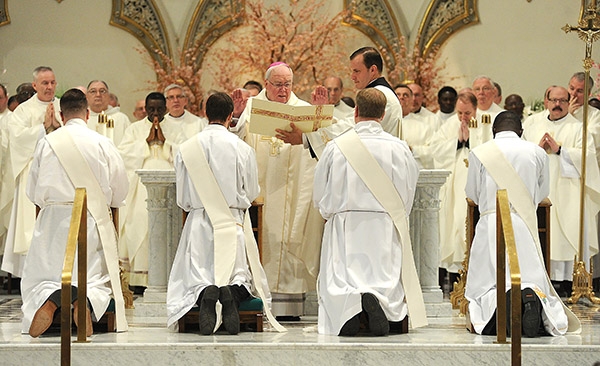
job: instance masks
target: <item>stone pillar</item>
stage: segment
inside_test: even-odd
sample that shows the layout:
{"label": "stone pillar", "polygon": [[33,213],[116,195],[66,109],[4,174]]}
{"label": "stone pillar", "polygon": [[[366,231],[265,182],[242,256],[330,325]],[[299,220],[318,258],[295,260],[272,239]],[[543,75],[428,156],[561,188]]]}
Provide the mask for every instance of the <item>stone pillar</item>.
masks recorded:
{"label": "stone pillar", "polygon": [[440,249],[439,226],[439,213],[440,205],[439,192],[450,172],[445,170],[421,170],[418,181],[412,210],[410,216],[410,233],[413,252],[428,316],[431,317],[451,315],[451,306],[441,306],[443,301],[443,293],[438,282],[439,253]]}
{"label": "stone pillar", "polygon": [[[148,192],[147,205],[149,225],[148,239],[149,247],[148,286],[144,293],[144,302],[151,303],[166,303],[167,282],[173,257],[175,252],[181,230],[181,214],[177,215],[173,212],[177,209],[175,194],[175,175],[174,170],[151,170],[141,169],[136,171]],[[178,220],[179,228],[174,222]],[[173,241],[176,235],[177,241]]]}

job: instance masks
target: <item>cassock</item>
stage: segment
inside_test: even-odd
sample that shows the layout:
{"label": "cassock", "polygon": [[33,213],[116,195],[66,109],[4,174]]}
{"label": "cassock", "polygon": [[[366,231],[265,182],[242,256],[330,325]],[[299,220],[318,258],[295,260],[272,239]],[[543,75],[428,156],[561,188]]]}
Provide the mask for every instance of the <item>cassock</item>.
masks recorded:
{"label": "cassock", "polygon": [[[108,119],[113,119],[114,123],[113,134],[112,140],[117,147],[122,140],[126,129],[131,125],[129,118],[123,113],[122,113],[118,107],[114,107],[109,106],[104,112]],[[100,133],[103,133],[98,127],[98,116],[99,114],[91,110],[88,121],[88,128]]]}
{"label": "cassock", "polygon": [[[401,280],[402,250],[399,236],[391,218],[350,165],[333,140],[326,148],[317,165],[315,173],[313,201],[326,221],[323,237],[320,271],[318,282],[319,307],[318,316],[318,333],[337,335],[345,322],[362,311],[361,302],[361,293],[369,292],[376,296],[389,321],[401,321],[407,314],[404,289]],[[404,203],[407,218],[412,207],[419,172],[418,167],[406,143],[384,132],[380,124],[374,121],[358,122],[355,129],[361,140],[390,178]]]}
{"label": "cassock", "polygon": [[[427,113],[422,112],[418,114],[410,113],[403,117],[400,129],[400,139],[405,140],[410,147],[416,146],[425,145],[428,141],[441,126],[441,122],[437,116],[431,112]],[[420,169],[433,169],[433,160],[431,156],[423,156],[415,155],[415,159],[416,159]],[[421,108],[422,111],[427,109]]]}
{"label": "cassock", "polygon": [[[480,216],[471,248],[465,294],[469,304],[470,320],[479,335],[495,313],[497,296],[496,283],[496,193],[499,188],[496,182],[475,154],[479,149],[469,154],[469,164],[466,194],[479,206]],[[548,277],[541,252],[525,222],[517,212],[511,210],[511,217],[518,257],[521,276],[521,289],[530,288],[534,290],[540,299],[543,309],[542,319],[546,331],[554,336],[563,335],[567,331],[568,321],[562,302],[556,293]],[[549,180],[548,159],[545,152],[536,144],[522,140],[512,131],[498,132],[495,139],[485,144],[495,144],[500,150],[491,150],[504,156],[493,156],[494,160],[504,159],[515,169],[515,177],[523,182],[530,196],[522,197],[511,196],[515,191],[509,191],[509,198],[511,202],[518,199],[533,200],[531,207],[534,211],[539,204],[549,193]],[[506,271],[506,292],[511,288],[510,271],[507,264]],[[534,226],[537,230],[537,220]]]}
{"label": "cassock", "polygon": [[[557,281],[572,280],[573,261],[579,250],[580,204],[580,173],[582,157],[582,123],[570,114],[556,121],[550,121],[548,110],[528,117],[523,126],[523,139],[538,144],[546,131],[562,146],[560,155],[549,153],[550,185],[549,199],[552,203],[550,240],[551,244],[551,279]],[[600,177],[595,156],[594,139],[588,133],[587,145],[586,176],[584,251],[582,259],[585,263],[589,263],[590,256],[598,253],[597,223],[596,215],[600,209]]]}
{"label": "cassock", "polygon": [[[75,194],[75,188],[57,156],[46,139],[42,139],[36,148],[27,185],[27,196],[41,209],[36,222],[30,249],[26,257],[21,284],[23,304],[22,332],[27,334],[35,313],[53,292],[61,289],[61,276],[72,211],[72,204]],[[116,148],[112,142],[87,128],[85,122],[80,119],[72,119],[63,127],[52,133],[70,133],[76,146],[83,156],[104,194],[102,198],[88,195],[88,200],[101,200],[105,202],[106,207],[120,207],[124,202],[129,187],[123,162]],[[99,238],[98,228],[94,219],[88,210],[87,219],[87,296],[92,306],[94,319],[100,319],[108,307],[112,292],[103,245]],[[73,286],[77,286],[77,276],[73,275]],[[77,261],[75,261],[74,274],[77,274]],[[115,249],[113,260],[118,261]]]}
{"label": "cassock", "polygon": [[166,114],[164,119],[180,125],[183,131],[184,137],[184,141],[194,136],[199,132],[203,130],[207,125],[208,121],[197,116],[186,110],[184,112],[180,117],[174,117],[169,114]]}
{"label": "cassock", "polygon": [[[323,226],[323,220],[311,201],[312,196],[315,161],[304,146],[287,144],[277,138],[248,133],[245,141],[255,149],[258,167],[259,182],[264,200],[263,214],[262,253],[262,261],[273,298],[273,314],[278,315],[303,315],[295,310],[290,314],[286,304],[280,307],[277,299],[293,297],[300,301],[304,293],[315,288]],[[243,129],[251,123],[250,114],[253,98],[250,97],[236,127]],[[310,105],[292,93],[287,104],[301,106]],[[265,88],[255,98],[268,101]]]}
{"label": "cassock", "polygon": [[[25,256],[29,248],[35,223],[35,207],[27,197],[25,191],[33,154],[38,140],[45,136],[45,130],[43,124],[47,107],[50,103],[54,103],[55,117],[60,122],[60,109],[58,97],[51,102],[43,102],[39,100],[36,94],[28,100],[20,104],[6,120],[8,135],[8,156],[10,167],[3,179],[9,179],[13,181],[14,186],[10,186],[10,181],[4,186],[13,187],[13,193],[6,191],[0,204],[5,210],[7,204],[11,205],[9,225],[7,230],[2,269],[16,276],[21,278]],[[12,193],[12,203],[6,201]]]}
{"label": "cassock", "polygon": [[[214,262],[214,242],[213,227],[205,209],[205,204],[201,201],[180,152],[175,159],[177,203],[184,211],[189,212],[182,233],[169,278],[167,296],[168,325],[170,326],[187,313],[196,303],[201,292],[206,286],[216,284]],[[237,223],[237,241],[234,267],[228,284],[243,286],[252,294],[252,276],[247,262],[243,226],[245,213],[259,193],[258,174],[254,150],[220,124],[210,124],[200,133],[188,140],[185,144],[196,144],[200,142],[214,176]]]}
{"label": "cassock", "polygon": [[466,224],[467,204],[464,190],[467,176],[467,162],[469,150],[492,139],[491,124],[482,124],[478,122],[476,126],[470,127],[468,144],[458,143],[459,131],[461,123],[456,114],[446,121],[424,146],[413,146],[413,155],[433,159],[433,168],[447,170],[451,172],[446,182],[440,189],[440,213],[439,217],[440,225],[440,266],[455,274],[461,268],[466,249]]}
{"label": "cassock", "polygon": [[122,141],[118,148],[124,161],[127,172],[127,176],[130,184],[125,207],[121,211],[120,218],[119,255],[122,262],[129,265],[130,285],[147,286],[148,264],[148,217],[146,200],[147,196],[146,188],[134,170],[141,169],[158,169],[173,170],[173,158],[178,146],[183,140],[183,133],[180,126],[165,119],[159,124],[166,139],[163,145],[149,145],[146,140],[153,123],[146,118],[132,125],[126,130]]}

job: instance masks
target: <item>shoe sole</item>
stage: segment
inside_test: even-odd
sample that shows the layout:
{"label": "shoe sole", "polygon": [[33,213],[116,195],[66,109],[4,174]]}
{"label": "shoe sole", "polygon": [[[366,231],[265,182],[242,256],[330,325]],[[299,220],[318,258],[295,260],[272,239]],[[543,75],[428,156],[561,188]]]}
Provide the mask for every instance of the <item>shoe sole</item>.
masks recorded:
{"label": "shoe sole", "polygon": [[362,296],[362,306],[363,310],[367,313],[369,323],[369,327],[373,335],[377,336],[381,336],[389,334],[389,324],[387,319],[376,297],[372,294],[368,293],[364,293]]}
{"label": "shoe sole", "polygon": [[529,288],[523,290],[522,295],[522,303],[523,308],[522,323],[523,334],[528,337],[537,337],[540,325],[540,307],[541,305],[537,296],[533,290]]}
{"label": "shoe sole", "polygon": [[228,286],[224,286],[220,288],[220,295],[219,300],[223,306],[222,313],[223,320],[223,324],[228,333],[234,335],[239,333],[240,327],[240,323],[238,310],[235,305],[235,300],[230,288]]}
{"label": "shoe sole", "polygon": [[[86,306],[86,336],[89,337],[94,334],[93,333],[93,326],[92,322],[90,309]],[[73,315],[74,322],[77,327],[78,327],[78,309],[77,300],[74,304]]]}
{"label": "shoe sole", "polygon": [[29,336],[36,338],[42,334],[49,328],[52,323],[56,309],[58,308],[55,304],[50,301],[46,301],[36,312],[32,320],[29,331]]}
{"label": "shoe sole", "polygon": [[213,333],[215,327],[216,321],[216,314],[215,305],[219,297],[219,288],[213,285],[206,287],[202,295],[201,304],[199,311],[199,326],[201,334],[205,335],[209,335]]}
{"label": "shoe sole", "polygon": [[339,333],[339,336],[354,336],[359,333],[360,327],[360,313],[354,316],[345,323],[341,329]]}

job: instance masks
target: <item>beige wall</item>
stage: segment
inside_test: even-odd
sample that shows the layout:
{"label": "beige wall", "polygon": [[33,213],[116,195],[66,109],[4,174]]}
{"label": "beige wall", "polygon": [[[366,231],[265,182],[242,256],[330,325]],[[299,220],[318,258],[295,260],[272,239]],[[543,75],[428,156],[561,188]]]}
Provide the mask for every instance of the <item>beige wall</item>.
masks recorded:
{"label": "beige wall", "polygon": [[[64,1],[60,4],[52,0],[8,0],[11,24],[0,28],[0,70],[7,70],[0,78],[12,94],[19,83],[31,80],[31,70],[39,65],[49,65],[55,69],[60,91],[79,85],[86,85],[90,79],[104,79],[119,97],[123,111],[130,116],[135,100],[144,97],[148,91],[147,81],[155,79],[154,73],[135,49],[143,47],[131,34],[109,24],[111,1]],[[573,72],[581,69],[581,60],[584,55],[584,44],[573,34],[565,34],[560,28],[567,23],[574,24],[578,18],[580,0],[479,0],[478,4],[481,23],[464,29],[451,37],[442,48],[441,54],[447,66],[444,74],[460,77],[451,84],[457,87],[467,86],[478,74],[487,74],[502,85],[505,95],[518,92],[527,101],[540,97],[546,87],[552,84],[565,85]],[[188,19],[197,2],[192,0],[157,0],[158,6],[170,15],[163,15],[167,23],[172,46],[184,37]],[[426,0],[389,0],[394,9],[405,9],[398,20],[419,16],[427,5]],[[350,29],[351,35],[345,49],[350,51],[369,42],[365,35]],[[411,19],[402,29],[416,29],[421,19]],[[341,0],[337,4],[331,4],[329,9],[332,14],[341,9]],[[600,52],[598,43],[595,48],[594,57]]]}

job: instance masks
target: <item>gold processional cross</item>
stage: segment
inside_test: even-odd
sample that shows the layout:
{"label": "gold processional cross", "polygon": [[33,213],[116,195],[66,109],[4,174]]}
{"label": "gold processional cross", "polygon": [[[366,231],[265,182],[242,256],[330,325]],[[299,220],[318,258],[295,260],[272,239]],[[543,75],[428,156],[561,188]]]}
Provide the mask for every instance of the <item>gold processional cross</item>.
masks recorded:
{"label": "gold processional cross", "polygon": [[583,16],[577,27],[573,27],[568,24],[561,28],[565,33],[576,32],[580,39],[584,41],[586,46],[585,57],[583,60],[583,65],[585,73],[584,90],[585,95],[583,107],[582,148],[581,184],[580,193],[580,216],[579,239],[579,252],[575,259],[573,274],[573,292],[567,301],[570,303],[577,303],[579,299],[583,297],[588,298],[593,304],[600,304],[600,298],[596,297],[592,289],[593,264],[590,258],[590,272],[586,270],[583,256],[584,240],[585,193],[586,169],[588,109],[588,104],[590,69],[593,65],[592,54],[592,48],[593,42],[597,41],[600,37],[600,21],[597,7],[596,0],[591,0],[590,4],[586,7],[586,0],[582,0],[582,12]]}

